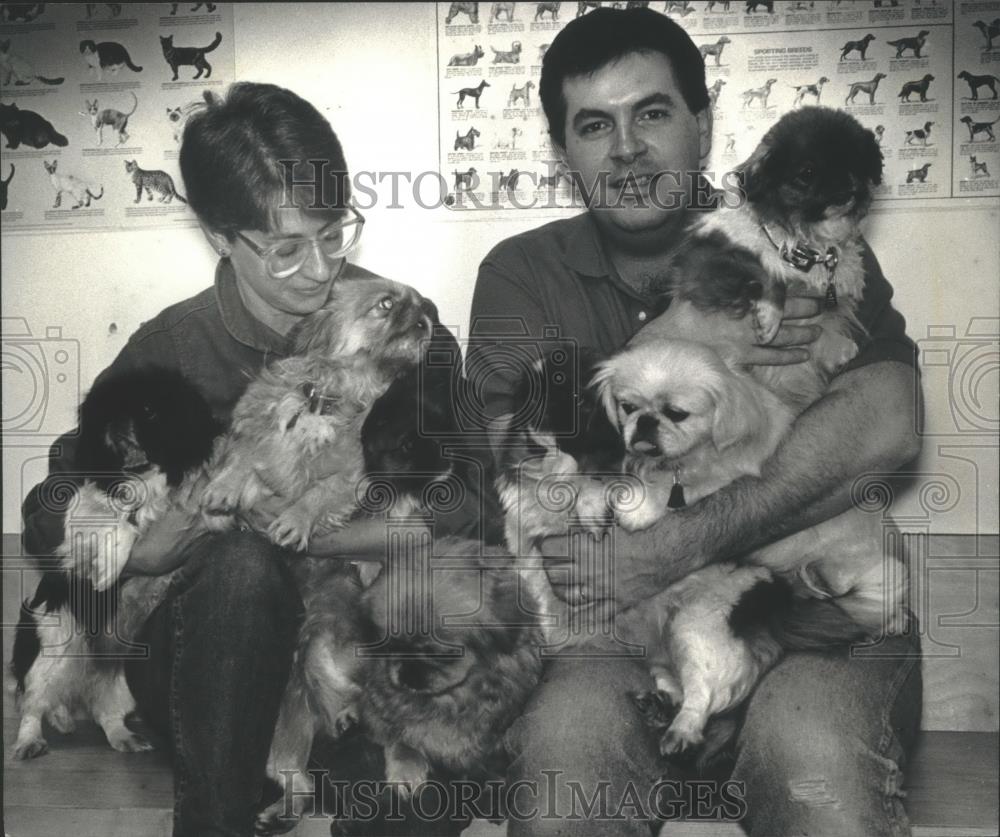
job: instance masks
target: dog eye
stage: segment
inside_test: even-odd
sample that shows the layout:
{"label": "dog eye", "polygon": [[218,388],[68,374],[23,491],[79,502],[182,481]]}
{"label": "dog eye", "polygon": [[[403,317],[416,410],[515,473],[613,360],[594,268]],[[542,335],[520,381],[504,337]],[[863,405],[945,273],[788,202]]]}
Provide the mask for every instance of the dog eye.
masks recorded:
{"label": "dog eye", "polygon": [[680,423],[689,417],[690,413],[686,411],[681,410],[668,407],[663,408],[663,413],[672,423]]}
{"label": "dog eye", "polygon": [[394,305],[394,299],[390,296],[385,296],[379,300],[377,304],[379,308],[383,310],[388,311],[392,309]]}
{"label": "dog eye", "polygon": [[630,415],[638,409],[635,405],[629,402],[620,402],[619,407],[626,415]]}
{"label": "dog eye", "polygon": [[811,165],[807,164],[801,168],[795,176],[795,180],[802,185],[810,185],[815,178],[817,170]]}

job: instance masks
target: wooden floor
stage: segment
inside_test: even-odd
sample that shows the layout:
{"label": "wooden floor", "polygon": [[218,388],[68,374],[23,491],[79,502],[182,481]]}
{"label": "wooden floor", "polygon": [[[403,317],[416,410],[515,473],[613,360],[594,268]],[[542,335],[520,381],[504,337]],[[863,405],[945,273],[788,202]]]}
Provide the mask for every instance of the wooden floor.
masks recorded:
{"label": "wooden floor", "polygon": [[[110,750],[100,729],[91,723],[81,724],[77,732],[67,736],[48,730],[49,755],[26,762],[12,761],[10,754],[18,725],[12,691],[4,689],[4,833],[10,837],[169,837],[171,829],[172,784],[169,766],[163,753],[121,754]],[[997,834],[998,735],[990,732],[936,732],[923,735],[922,750],[907,776],[907,806],[918,837],[990,837]],[[34,590],[34,576],[17,572],[17,561],[4,563],[3,625],[15,623],[20,599]],[[733,824],[671,824],[663,830],[672,837],[732,837],[741,833]],[[293,834],[297,837],[324,837],[329,834],[329,821],[318,819],[304,821]],[[466,833],[466,837],[502,837],[505,829],[477,821]],[[3,660],[10,660],[11,630],[5,629],[3,639]],[[5,556],[16,554],[16,546],[5,537]]]}

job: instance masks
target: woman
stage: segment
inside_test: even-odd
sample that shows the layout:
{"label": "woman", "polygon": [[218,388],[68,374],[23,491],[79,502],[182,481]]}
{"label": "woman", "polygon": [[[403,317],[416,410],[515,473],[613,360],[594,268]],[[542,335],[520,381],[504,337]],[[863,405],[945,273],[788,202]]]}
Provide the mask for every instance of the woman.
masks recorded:
{"label": "woman", "polygon": [[[364,219],[351,206],[347,167],[337,136],[316,108],[288,90],[267,84],[239,83],[188,121],[179,160],[189,202],[219,259],[213,287],[168,308],[138,329],[103,376],[150,363],[177,368],[202,391],[218,418],[226,421],[250,379],[268,362],[289,352],[288,334],[296,323],[322,306],[335,282],[374,276],[345,259],[359,239]],[[158,575],[174,569],[165,600],[155,609],[139,638],[149,646],[148,660],[129,664],[129,682],[143,715],[172,744],[175,785],[174,836],[223,837],[251,835],[255,811],[262,807],[266,758],[290,666],[302,603],[275,545],[253,532],[208,534],[179,511],[161,518],[133,548],[125,574]],[[24,502],[24,545],[31,555],[50,555],[63,538],[62,515],[45,507],[39,485]],[[325,547],[343,553],[382,550],[383,526],[375,521],[352,526]],[[54,445],[49,479],[72,470],[72,433]]]}

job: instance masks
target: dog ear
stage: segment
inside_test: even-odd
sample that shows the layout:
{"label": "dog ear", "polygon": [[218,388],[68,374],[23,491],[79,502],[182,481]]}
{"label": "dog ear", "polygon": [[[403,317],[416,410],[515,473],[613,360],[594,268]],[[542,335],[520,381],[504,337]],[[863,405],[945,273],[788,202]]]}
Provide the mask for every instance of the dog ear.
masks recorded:
{"label": "dog ear", "polygon": [[884,160],[883,155],[874,133],[869,129],[863,129],[859,138],[858,160],[862,173],[871,184],[876,186],[881,185]]}
{"label": "dog ear", "polygon": [[598,364],[589,385],[596,391],[598,400],[603,407],[612,425],[618,428],[617,404],[612,389],[612,385],[616,372],[615,358],[612,358]]}
{"label": "dog ear", "polygon": [[741,181],[746,197],[750,202],[754,202],[758,197],[768,190],[771,179],[769,168],[772,146],[769,140],[769,136],[765,136],[748,158],[736,167],[735,172]]}
{"label": "dog ear", "polygon": [[714,402],[714,410],[712,432],[713,442],[717,450],[723,451],[749,439],[757,433],[764,424],[765,416],[762,408],[751,385],[740,374],[732,372],[724,363],[705,382]]}

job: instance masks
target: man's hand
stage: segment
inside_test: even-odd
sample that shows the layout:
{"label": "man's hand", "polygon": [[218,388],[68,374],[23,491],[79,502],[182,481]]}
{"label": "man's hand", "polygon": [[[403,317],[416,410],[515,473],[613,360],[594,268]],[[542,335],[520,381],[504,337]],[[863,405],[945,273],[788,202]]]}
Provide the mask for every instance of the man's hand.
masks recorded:
{"label": "man's hand", "polygon": [[[656,524],[657,550],[650,552],[639,552],[622,546],[633,536],[618,526],[609,527],[600,534],[581,531],[569,535],[546,538],[539,543],[549,581],[556,596],[572,605],[584,605],[600,600],[613,600],[619,608],[629,607],[660,592],[668,586],[704,564],[708,559],[697,554],[686,533],[693,510],[684,510],[670,513]],[[683,560],[673,562],[670,556],[683,555]]]}
{"label": "man's hand", "polygon": [[819,325],[799,322],[816,316],[821,313],[824,302],[823,298],[803,296],[786,297],[781,325],[773,340],[767,345],[756,344],[752,342],[754,338],[747,318],[738,322],[742,325],[749,343],[745,345],[745,350],[740,359],[744,365],[790,365],[806,361],[810,358],[809,346],[821,336],[821,329]]}
{"label": "man's hand", "polygon": [[782,323],[774,339],[767,345],[757,344],[751,316],[735,319],[721,311],[700,311],[690,302],[680,301],[673,303],[664,313],[648,324],[632,338],[630,345],[641,344],[644,340],[669,338],[705,342],[707,334],[711,336],[711,343],[724,354],[735,354],[736,359],[743,365],[789,365],[804,362],[810,358],[809,346],[819,338],[821,330],[817,324],[804,322],[822,313],[824,302],[822,298],[807,296],[789,296],[785,302]]}

